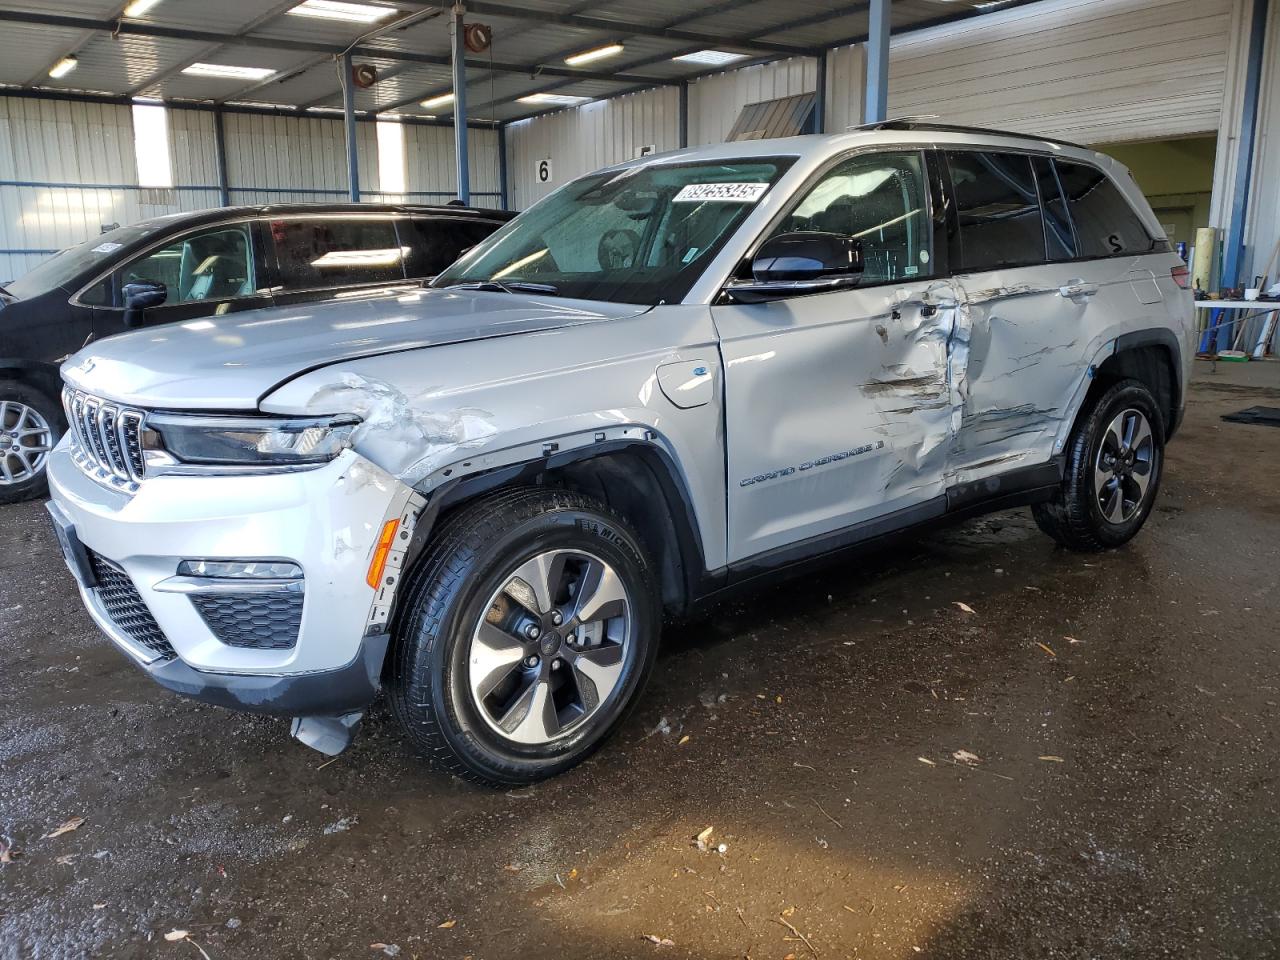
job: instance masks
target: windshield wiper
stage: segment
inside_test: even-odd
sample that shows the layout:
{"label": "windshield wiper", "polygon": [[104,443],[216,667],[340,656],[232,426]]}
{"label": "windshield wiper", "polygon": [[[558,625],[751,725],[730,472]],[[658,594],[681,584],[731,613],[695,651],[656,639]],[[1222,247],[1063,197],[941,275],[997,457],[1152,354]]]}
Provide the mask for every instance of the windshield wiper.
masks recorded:
{"label": "windshield wiper", "polygon": [[550,284],[519,280],[500,280],[493,279],[478,281],[465,281],[448,284],[444,289],[468,289],[493,292],[515,293],[519,292],[558,295],[559,290],[557,286]]}

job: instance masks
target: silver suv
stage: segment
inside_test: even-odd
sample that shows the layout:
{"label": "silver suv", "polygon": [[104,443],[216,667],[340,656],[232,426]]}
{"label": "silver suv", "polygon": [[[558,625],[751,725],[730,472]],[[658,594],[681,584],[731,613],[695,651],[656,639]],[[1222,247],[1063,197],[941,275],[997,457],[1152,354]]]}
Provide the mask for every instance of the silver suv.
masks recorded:
{"label": "silver suv", "polygon": [[720,597],[892,534],[997,508],[1031,504],[1041,528],[1065,546],[1088,551],[1120,546],[1142,527],[1159,489],[1163,448],[1183,412],[1192,308],[1185,269],[1125,168],[1072,144],[987,131],[897,121],[840,135],[726,144],[635,160],[569,183],[484,241],[425,288],[209,318],[103,340],[63,366],[69,433],[51,455],[52,515],[89,612],[114,643],[165,687],[232,708],[290,716],[299,739],[328,753],[344,749],[380,687],[413,742],[442,768],[487,784],[519,784],[557,773],[580,761],[620,723],[653,665],[663,618],[688,617]]}

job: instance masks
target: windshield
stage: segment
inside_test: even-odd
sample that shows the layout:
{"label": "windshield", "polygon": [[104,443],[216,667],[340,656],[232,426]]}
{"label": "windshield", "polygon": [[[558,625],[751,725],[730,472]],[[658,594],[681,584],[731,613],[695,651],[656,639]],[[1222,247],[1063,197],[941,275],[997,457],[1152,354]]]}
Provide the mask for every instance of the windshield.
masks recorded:
{"label": "windshield", "polygon": [[469,252],[436,279],[435,287],[474,283],[491,284],[493,289],[530,290],[574,298],[648,305],[679,302],[718,251],[792,162],[792,158],[754,158],[747,160],[677,164],[653,163],[580,179],[553,193]]}
{"label": "windshield", "polygon": [[[75,283],[82,274],[111,266],[117,252],[170,225],[170,218],[160,218],[108,231],[53,255],[25,274],[5,286],[8,291],[15,298],[24,299],[34,297],[53,289]],[[92,277],[84,277],[84,283]]]}

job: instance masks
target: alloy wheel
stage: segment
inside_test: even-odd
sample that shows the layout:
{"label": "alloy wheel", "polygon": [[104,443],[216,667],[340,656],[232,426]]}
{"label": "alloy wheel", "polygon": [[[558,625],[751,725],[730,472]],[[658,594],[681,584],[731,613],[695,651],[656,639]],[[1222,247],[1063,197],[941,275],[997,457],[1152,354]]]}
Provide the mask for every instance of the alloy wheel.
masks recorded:
{"label": "alloy wheel", "polygon": [[1113,524],[1125,523],[1134,517],[1141,508],[1154,475],[1157,457],[1153,433],[1147,417],[1137,409],[1129,408],[1118,414],[1107,427],[1095,461],[1094,485],[1097,504],[1103,518]]}
{"label": "alloy wheel", "polygon": [[52,447],[53,434],[49,423],[36,409],[14,400],[0,400],[0,485],[14,485],[31,480],[42,471]]}
{"label": "alloy wheel", "polygon": [[596,556],[580,550],[552,550],[540,553],[511,571],[486,605],[486,612],[473,633],[468,658],[469,686],[474,704],[486,724],[501,737],[526,746],[543,746],[571,733],[601,711],[619,685],[630,654],[632,607],[627,588],[613,567]]}

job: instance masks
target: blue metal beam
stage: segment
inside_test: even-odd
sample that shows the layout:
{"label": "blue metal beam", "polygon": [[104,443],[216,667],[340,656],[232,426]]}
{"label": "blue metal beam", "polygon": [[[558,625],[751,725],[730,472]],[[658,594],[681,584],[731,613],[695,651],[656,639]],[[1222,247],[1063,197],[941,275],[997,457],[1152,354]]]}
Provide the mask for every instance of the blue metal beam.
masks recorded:
{"label": "blue metal beam", "polygon": [[231,205],[225,141],[225,129],[223,113],[220,109],[213,110],[215,159],[221,206],[226,207]]}
{"label": "blue metal beam", "polygon": [[352,55],[348,53],[342,57],[344,124],[350,200],[358,203],[360,199],[357,139],[354,100],[354,87],[352,77]]}
{"label": "blue metal beam", "polygon": [[683,82],[679,88],[677,121],[678,127],[678,148],[686,148],[689,144],[689,82]]}
{"label": "blue metal beam", "polygon": [[455,138],[456,169],[458,197],[464,204],[469,204],[470,198],[467,117],[465,28],[463,7],[459,4],[454,6],[451,28],[454,107],[453,113]]}
{"label": "blue metal beam", "polygon": [[499,182],[501,209],[510,211],[507,150],[506,124],[502,124],[497,128],[498,142]]}
{"label": "blue metal beam", "polygon": [[824,50],[816,58],[815,119],[815,132],[819,134],[826,133],[827,89],[828,54]]}
{"label": "blue metal beam", "polygon": [[864,123],[880,122],[887,119],[887,101],[890,23],[890,0],[871,0],[868,36],[865,49],[867,55]]}
{"label": "blue metal beam", "polygon": [[[1256,137],[1262,73],[1264,62],[1266,28],[1268,15],[1268,0],[1253,0],[1244,96],[1244,104],[1241,132],[1238,145],[1229,224],[1224,244],[1224,256],[1221,283],[1222,288],[1239,286],[1239,274],[1245,254],[1244,234]],[[1220,328],[1218,343],[1219,349],[1229,348],[1228,333]]]}

